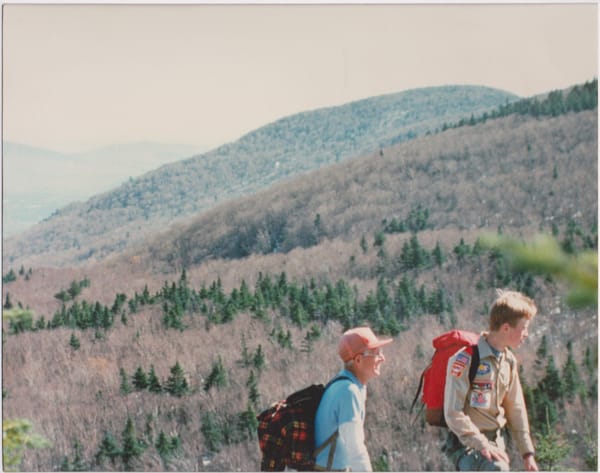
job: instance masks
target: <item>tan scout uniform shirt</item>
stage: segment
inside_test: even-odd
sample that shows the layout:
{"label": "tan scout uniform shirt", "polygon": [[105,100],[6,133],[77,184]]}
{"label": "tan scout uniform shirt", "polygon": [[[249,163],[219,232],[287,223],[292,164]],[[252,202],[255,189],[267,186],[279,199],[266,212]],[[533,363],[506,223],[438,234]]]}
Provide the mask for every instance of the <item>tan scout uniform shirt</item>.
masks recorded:
{"label": "tan scout uniform shirt", "polygon": [[489,439],[481,432],[501,429],[507,425],[522,455],[529,452],[534,453],[534,448],[530,436],[528,419],[517,367],[517,362],[513,353],[507,348],[497,359],[483,335],[478,342],[480,361],[472,386],[469,386],[469,371],[471,356],[463,350],[451,357],[448,363],[444,403],[444,415],[449,428],[456,434],[462,444],[479,451],[489,447]]}

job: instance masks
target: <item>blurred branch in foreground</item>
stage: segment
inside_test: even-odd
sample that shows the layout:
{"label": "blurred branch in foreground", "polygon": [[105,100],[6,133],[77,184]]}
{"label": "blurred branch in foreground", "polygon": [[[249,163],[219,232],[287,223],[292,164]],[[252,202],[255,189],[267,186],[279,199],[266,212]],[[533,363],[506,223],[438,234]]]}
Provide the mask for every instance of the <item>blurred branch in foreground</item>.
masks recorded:
{"label": "blurred branch in foreground", "polygon": [[479,239],[483,247],[496,248],[506,256],[514,269],[520,271],[526,270],[543,275],[548,275],[562,279],[569,285],[569,291],[565,299],[571,307],[597,306],[598,286],[598,258],[596,250],[586,250],[573,254],[568,254],[563,251],[556,240],[550,236],[541,234],[527,242],[507,237],[503,235],[485,234]]}
{"label": "blurred branch in foreground", "polygon": [[32,424],[26,419],[3,420],[3,437],[2,441],[3,453],[3,462],[4,468],[8,471],[18,471],[25,448],[40,448],[48,446],[49,442],[41,436],[31,432]]}

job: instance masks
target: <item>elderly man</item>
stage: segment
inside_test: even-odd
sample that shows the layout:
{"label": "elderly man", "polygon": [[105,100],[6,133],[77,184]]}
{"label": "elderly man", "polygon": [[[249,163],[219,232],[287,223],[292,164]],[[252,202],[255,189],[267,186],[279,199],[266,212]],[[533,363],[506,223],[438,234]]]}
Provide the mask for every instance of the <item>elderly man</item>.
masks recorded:
{"label": "elderly man", "polygon": [[367,383],[380,375],[381,366],[385,360],[382,347],[390,343],[393,339],[380,339],[367,327],[359,327],[346,331],[342,336],[338,346],[338,353],[344,364],[343,369],[332,379],[345,378],[329,385],[320,403],[315,420],[315,445],[317,449],[316,468],[328,471],[373,471],[364,438],[364,426],[366,391]]}

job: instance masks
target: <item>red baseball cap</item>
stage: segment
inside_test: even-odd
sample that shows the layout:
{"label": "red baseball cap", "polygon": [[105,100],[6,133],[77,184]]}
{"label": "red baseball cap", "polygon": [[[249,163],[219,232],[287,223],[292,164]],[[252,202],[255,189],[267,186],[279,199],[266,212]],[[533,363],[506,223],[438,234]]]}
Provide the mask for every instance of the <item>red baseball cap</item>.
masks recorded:
{"label": "red baseball cap", "polygon": [[369,327],[359,327],[348,330],[344,333],[340,340],[338,348],[338,353],[342,360],[346,362],[354,358],[356,355],[365,351],[375,349],[391,343],[394,339],[379,339],[372,331]]}

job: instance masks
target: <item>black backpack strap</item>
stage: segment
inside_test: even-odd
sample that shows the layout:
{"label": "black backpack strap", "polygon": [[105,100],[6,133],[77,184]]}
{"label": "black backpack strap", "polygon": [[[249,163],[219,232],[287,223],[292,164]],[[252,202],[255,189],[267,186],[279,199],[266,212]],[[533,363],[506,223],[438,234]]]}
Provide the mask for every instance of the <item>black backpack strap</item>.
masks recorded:
{"label": "black backpack strap", "polygon": [[409,411],[411,414],[420,396],[424,381],[424,377],[426,372],[429,367],[429,365],[421,374],[419,384]]}
{"label": "black backpack strap", "polygon": [[478,346],[477,344],[473,345],[472,344],[472,349],[471,364],[469,370],[469,383],[471,384],[473,381],[476,375],[479,364],[480,358]]}
{"label": "black backpack strap", "polygon": [[329,381],[329,383],[325,386],[324,390],[326,390],[333,384],[338,381],[343,380],[347,380],[352,381],[350,380],[352,379],[347,376],[342,376],[344,375],[335,377]]}

